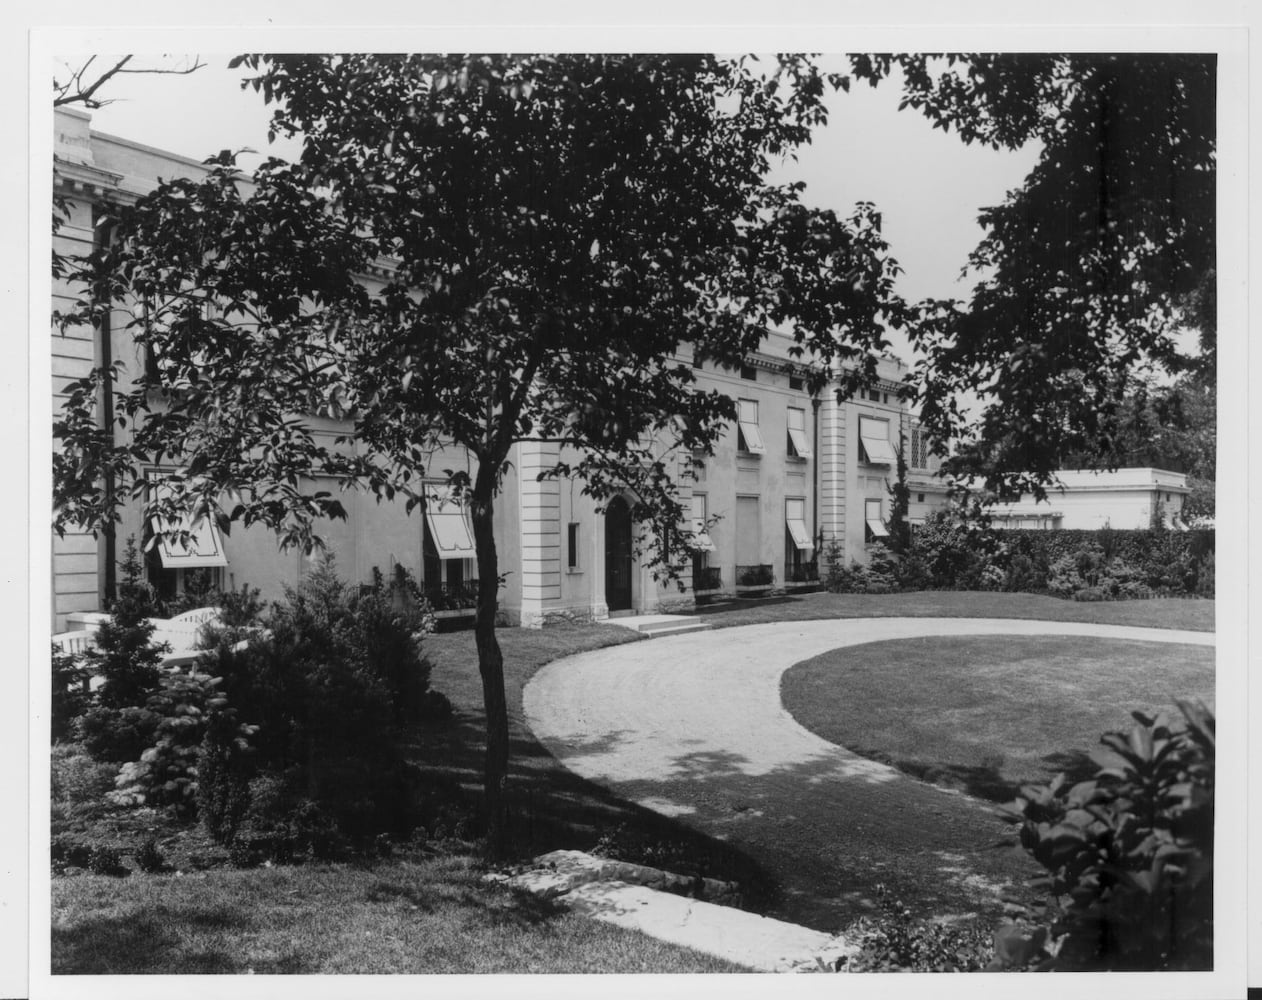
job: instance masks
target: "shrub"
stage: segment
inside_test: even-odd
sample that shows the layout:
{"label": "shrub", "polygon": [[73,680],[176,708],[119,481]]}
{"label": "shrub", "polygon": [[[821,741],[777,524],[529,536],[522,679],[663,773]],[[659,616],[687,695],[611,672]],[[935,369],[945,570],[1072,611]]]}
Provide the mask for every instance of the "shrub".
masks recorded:
{"label": "shrub", "polygon": [[166,617],[173,617],[188,611],[217,605],[220,595],[214,574],[208,569],[185,570],[182,592],[173,598],[166,601],[164,611]]}
{"label": "shrub", "polygon": [[[384,586],[379,576],[360,593],[343,584],[327,563],[304,579],[270,614],[267,634],[256,637],[241,651],[221,642],[207,661],[223,679],[223,691],[243,722],[255,728],[250,740],[258,775],[270,778],[266,799],[251,803],[241,825],[251,834],[270,834],[305,825],[294,816],[314,808],[347,837],[362,843],[383,832],[407,835],[415,821],[416,777],[397,746],[399,727],[450,707],[428,690],[429,665],[419,653],[425,623],[423,609],[408,605],[405,596]],[[225,810],[212,820],[226,837],[240,791],[240,774],[221,788]]]}
{"label": "shrub", "polygon": [[94,759],[80,743],[61,743],[52,747],[50,763],[51,802],[71,816],[84,816],[94,814],[102,809],[105,795],[113,786],[118,769],[116,764],[104,763]]}
{"label": "shrub", "polygon": [[51,704],[50,709],[51,739],[53,743],[69,739],[73,736],[75,720],[86,710],[90,703],[90,697],[85,689],[90,673],[76,656],[63,653],[54,645],[51,654]]}
{"label": "shrub", "polygon": [[1019,552],[1010,558],[1002,589],[1009,592],[1038,592],[1046,588],[1047,580],[1045,572],[1041,574],[1035,561],[1029,556]]}
{"label": "shrub", "polygon": [[147,707],[158,720],[154,742],[140,754],[139,759],[125,763],[116,780],[116,789],[108,798],[119,805],[144,805],[169,808],[180,819],[191,819],[196,815],[199,759],[203,739],[213,719],[221,730],[243,741],[252,733],[251,727],[238,725],[223,693],[219,689],[221,680],[202,673],[166,673],[160,688],[149,700]]}
{"label": "shrub", "polygon": [[1211,550],[1199,564],[1194,592],[1197,596],[1211,598],[1215,597],[1215,556]]}
{"label": "shrub", "polygon": [[1102,971],[1198,970],[1212,968],[1214,767],[1215,725],[1213,714],[1201,706],[1178,703],[1185,721],[1179,728],[1135,712],[1136,724],[1129,733],[1110,733],[1101,738],[1105,749],[1093,755],[1099,768],[1094,779],[1066,787],[1062,774],[1048,786],[1025,786],[1012,808],[1010,820],[1020,825],[1021,844],[1047,872],[1035,884],[1047,900],[1024,915],[1024,922],[1002,930],[998,939],[1010,964],[1033,964],[1039,968]]}
{"label": "shrub", "polygon": [[128,870],[121,864],[121,853],[117,848],[99,845],[92,848],[89,855],[87,867],[94,874],[102,875],[121,876],[128,874]]}
{"label": "shrub", "polygon": [[747,567],[738,576],[735,583],[739,586],[770,586],[774,584],[774,573],[770,565],[762,564]]}
{"label": "shrub", "polygon": [[92,848],[87,844],[71,836],[63,834],[52,837],[50,847],[50,857],[53,870],[59,873],[64,872],[67,867],[87,868],[92,855]]}
{"label": "shrub", "polygon": [[251,750],[245,735],[225,725],[212,725],[207,728],[198,751],[196,799],[199,816],[208,834],[217,843],[230,843],[236,835],[249,804],[249,781],[252,770]]}
{"label": "shrub", "polygon": [[[1135,583],[1119,584],[1119,591],[1125,596],[1202,594],[1199,585],[1207,561],[1212,569],[1214,531],[1202,529],[1183,531],[1124,530],[1107,528],[1096,531],[1076,529],[1059,529],[1047,531],[1010,529],[1001,533],[1015,559],[1018,555],[1030,559],[1037,569],[1052,566],[1065,557],[1075,555],[1085,549],[1099,547],[1104,556],[1104,565],[1120,564],[1129,568]],[[1204,595],[1212,597],[1212,581]],[[1072,597],[1071,590],[1062,592],[1060,596]],[[1098,582],[1083,586],[1101,586]]]}
{"label": "shrub", "polygon": [[262,617],[264,608],[259,589],[243,583],[239,591],[228,590],[220,594],[217,604],[222,625],[229,628],[247,628],[258,624]]}
{"label": "shrub", "polygon": [[974,972],[992,968],[994,951],[991,932],[975,924],[956,925],[912,919],[910,910],[891,897],[886,887],[878,885],[877,896],[882,912],[878,916],[862,918],[846,930],[847,936],[858,941],[860,952],[844,961],[841,968],[848,972]]}
{"label": "shrub", "polygon": [[985,521],[959,503],[930,513],[917,528],[910,549],[924,566],[924,572],[928,585],[938,589],[998,589],[1003,583],[1003,566],[1008,552],[996,533]]}
{"label": "shrub", "polygon": [[90,755],[97,761],[120,763],[136,760],[155,741],[160,716],[146,708],[133,706],[120,708],[100,707],[91,708],[76,720],[75,729],[76,736]]}
{"label": "shrub", "polygon": [[161,872],[165,866],[165,860],[155,838],[149,837],[142,841],[140,845],[133,851],[133,858],[139,870],[151,874]]}
{"label": "shrub", "polygon": [[124,575],[119,587],[119,594],[110,607],[110,618],[100,624],[96,633],[96,647],[83,655],[90,667],[104,679],[97,696],[100,704],[110,708],[136,707],[143,704],[158,687],[160,675],[159,665],[167,646],[150,642],[155,626],[148,620],[158,612],[153,590],[141,578],[142,569],[133,536],[128,539],[123,565]]}
{"label": "shrub", "polygon": [[137,759],[125,763],[116,780],[116,790],[109,795],[110,800],[119,805],[148,805],[154,807],[170,807],[177,817],[188,819],[195,813],[196,769],[197,748],[204,722],[208,678],[201,675],[169,674],[163,677],[163,688],[150,699],[148,708],[158,720],[152,744],[144,749]]}

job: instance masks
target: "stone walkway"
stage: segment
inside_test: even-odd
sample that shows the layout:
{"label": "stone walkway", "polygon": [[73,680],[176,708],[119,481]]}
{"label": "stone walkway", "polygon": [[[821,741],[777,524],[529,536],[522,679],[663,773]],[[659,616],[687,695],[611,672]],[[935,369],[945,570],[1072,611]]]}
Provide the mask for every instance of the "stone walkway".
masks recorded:
{"label": "stone walkway", "polygon": [[[835,649],[886,640],[963,635],[1084,636],[1212,646],[1213,633],[1023,620],[882,618],[792,622],[730,628],[598,650],[554,662],[537,673],[524,690],[524,709],[534,733],[568,768],[639,803],[732,843],[780,875],[791,912],[803,923],[827,931],[871,908],[875,884],[933,886],[939,912],[969,913],[996,909],[1002,887],[1025,878],[1030,866],[1022,851],[1003,841],[1006,830],[990,804],[918,781],[821,739],[798,725],[780,705],[780,678],[790,665]],[[816,846],[804,857],[800,840]],[[794,839],[795,828],[812,834]]]}

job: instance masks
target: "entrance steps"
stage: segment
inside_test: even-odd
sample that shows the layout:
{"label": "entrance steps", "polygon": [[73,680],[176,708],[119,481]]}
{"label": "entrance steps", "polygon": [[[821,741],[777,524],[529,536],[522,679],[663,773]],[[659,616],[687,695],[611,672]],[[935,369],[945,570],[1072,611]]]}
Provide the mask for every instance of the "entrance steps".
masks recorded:
{"label": "entrance steps", "polygon": [[620,614],[609,618],[606,624],[628,628],[651,637],[670,635],[679,635],[712,629],[711,625],[696,617],[683,615],[628,615]]}

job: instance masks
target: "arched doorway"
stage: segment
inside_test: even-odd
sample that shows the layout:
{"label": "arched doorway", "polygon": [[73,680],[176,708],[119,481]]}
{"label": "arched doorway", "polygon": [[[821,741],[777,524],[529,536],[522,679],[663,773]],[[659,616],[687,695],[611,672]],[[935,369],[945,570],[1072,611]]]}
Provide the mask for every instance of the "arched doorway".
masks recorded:
{"label": "arched doorway", "polygon": [[623,497],[615,497],[609,504],[605,513],[605,598],[610,611],[627,610],[632,608],[632,525],[630,509]]}

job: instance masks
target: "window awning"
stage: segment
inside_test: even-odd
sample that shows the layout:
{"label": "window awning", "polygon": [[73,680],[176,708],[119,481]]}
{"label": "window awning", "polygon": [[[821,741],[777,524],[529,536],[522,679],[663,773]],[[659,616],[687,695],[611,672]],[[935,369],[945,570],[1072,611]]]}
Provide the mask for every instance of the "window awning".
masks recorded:
{"label": "window awning", "polygon": [[786,503],[786,526],[796,548],[800,551],[806,552],[813,549],[811,538],[805,524],[805,501],[797,499],[788,499]]}
{"label": "window awning", "polygon": [[[151,523],[154,534],[161,535],[158,542],[159,557],[164,569],[214,568],[227,566],[228,562],[217,527],[210,516],[195,518],[190,515],[173,522],[159,517],[152,518]],[[169,487],[164,485],[160,477],[162,473],[146,473],[155,498],[162,499],[169,495]],[[166,535],[169,531],[188,532],[187,545]]]}
{"label": "window awning", "polygon": [[693,532],[692,547],[693,551],[700,551],[711,552],[716,551],[715,546],[705,529],[704,520],[694,519],[692,523]]}
{"label": "window awning", "polygon": [[740,420],[739,425],[745,444],[745,450],[750,453],[759,454],[765,454],[765,447],[758,424]]}
{"label": "window awning", "polygon": [[473,558],[476,554],[473,539],[473,534],[466,509],[444,488],[427,488],[425,516],[429,527],[432,540],[439,559],[443,560]]}
{"label": "window awning", "polygon": [[806,459],[812,458],[813,454],[808,442],[805,429],[805,411],[798,408],[788,408],[788,435],[797,456]]}
{"label": "window awning", "polygon": [[813,546],[804,522],[800,519],[788,518],[786,524],[795,545],[798,550],[806,552],[812,550]]}
{"label": "window awning", "polygon": [[789,426],[788,431],[789,437],[793,444],[794,449],[798,457],[808,459],[814,457],[807,440],[805,430]]}
{"label": "window awning", "polygon": [[758,409],[756,401],[744,400],[738,400],[738,423],[741,435],[743,437],[746,451],[755,454],[765,454],[765,447],[758,423]]}
{"label": "window awning", "polygon": [[197,521],[183,520],[178,529],[191,532],[188,546],[164,537],[159,541],[159,554],[164,569],[209,568],[224,567],[228,564],[217,527],[209,517],[204,517]]}
{"label": "window awning", "polygon": [[878,518],[868,518],[866,522],[868,528],[874,537],[888,537],[889,533],[883,521]]}
{"label": "window awning", "polygon": [[894,465],[898,459],[888,439],[888,422],[861,417],[859,423],[859,433],[861,442],[869,464]]}

